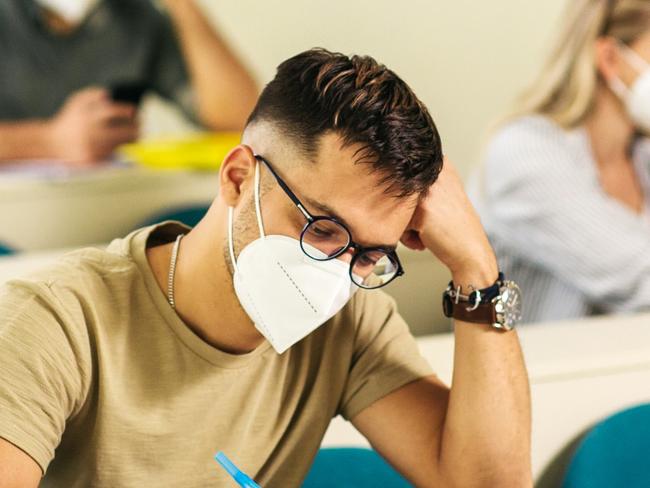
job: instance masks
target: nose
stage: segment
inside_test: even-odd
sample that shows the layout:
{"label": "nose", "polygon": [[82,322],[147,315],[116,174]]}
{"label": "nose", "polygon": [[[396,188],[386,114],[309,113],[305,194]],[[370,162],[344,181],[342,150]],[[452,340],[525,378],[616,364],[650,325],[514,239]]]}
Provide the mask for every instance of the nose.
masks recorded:
{"label": "nose", "polygon": [[346,251],[339,256],[337,258],[349,264],[351,261],[355,252],[355,250],[353,247],[349,247]]}

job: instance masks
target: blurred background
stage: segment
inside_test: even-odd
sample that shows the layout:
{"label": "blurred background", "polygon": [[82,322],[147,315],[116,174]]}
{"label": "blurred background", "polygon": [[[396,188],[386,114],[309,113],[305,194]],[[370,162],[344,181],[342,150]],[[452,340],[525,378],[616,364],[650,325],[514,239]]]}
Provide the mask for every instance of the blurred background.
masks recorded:
{"label": "blurred background", "polygon": [[[477,163],[487,130],[505,111],[512,101],[539,71],[566,0],[550,0],[543,2],[504,0],[496,2],[475,2],[468,0],[445,2],[415,0],[399,6],[388,0],[362,0],[351,2],[288,1],[272,2],[200,0],[201,5],[214,23],[246,62],[260,83],[270,81],[279,63],[294,54],[313,47],[322,47],[347,54],[369,54],[398,73],[427,105],[442,136],[445,152],[457,165],[464,176]],[[145,135],[165,133],[188,128],[169,105],[148,100],[145,115]]]}
{"label": "blurred background", "polygon": [[[527,1],[503,0],[489,2],[413,0],[399,4],[389,0],[309,1],[195,0],[210,21],[261,87],[272,78],[279,63],[297,53],[316,46],[348,54],[369,54],[399,74],[428,107],[442,137],[444,151],[467,180],[483,159],[492,127],[509,110],[516,96],[540,73],[552,40],[557,36],[568,0]],[[152,94],[142,101],[140,142],[118,150],[117,159],[98,167],[68,168],[42,162],[0,167],[0,255],[0,283],[53,261],[66,251],[81,246],[102,245],[141,226],[172,217],[194,224],[217,193],[216,169],[222,155],[237,142],[237,132],[222,133],[215,139],[189,121],[175,105]],[[633,405],[650,402],[650,315],[639,313],[598,317],[583,316],[568,320],[522,325],[520,334],[530,375],[534,413],[533,464],[538,488],[561,486],[569,463],[578,445],[598,422]],[[449,280],[449,272],[428,254],[399,249],[407,274],[387,287],[417,338],[422,351],[443,380],[451,382],[454,343],[451,323],[441,312],[441,295]],[[335,446],[367,444],[347,423],[336,419],[323,444]],[[643,434],[650,425],[650,412],[635,410],[623,420]],[[629,449],[647,456],[650,444],[637,436]],[[637,485],[614,481],[606,486],[650,486],[650,474],[646,469]],[[604,442],[607,446],[625,437],[614,428]],[[612,470],[620,472],[632,469],[625,457]],[[639,246],[639,252],[650,256],[650,239]],[[577,483],[569,486],[597,486]]]}
{"label": "blurred background", "polygon": [[[280,62],[298,52],[314,47],[322,47],[347,54],[369,54],[399,74],[428,107],[442,137],[445,154],[455,163],[466,179],[479,162],[490,130],[512,104],[513,100],[538,73],[566,1],[526,2],[507,0],[496,2],[476,2],[465,0],[450,2],[412,1],[400,6],[389,0],[344,2],[272,2],[200,0],[199,4],[262,84],[270,80]],[[443,317],[438,298],[448,280],[447,271],[424,255],[405,250],[407,275],[393,284],[388,291],[397,298],[406,319],[417,334],[449,330],[451,324]],[[152,95],[145,102],[143,116],[144,137],[152,137],[193,130],[175,107]]]}

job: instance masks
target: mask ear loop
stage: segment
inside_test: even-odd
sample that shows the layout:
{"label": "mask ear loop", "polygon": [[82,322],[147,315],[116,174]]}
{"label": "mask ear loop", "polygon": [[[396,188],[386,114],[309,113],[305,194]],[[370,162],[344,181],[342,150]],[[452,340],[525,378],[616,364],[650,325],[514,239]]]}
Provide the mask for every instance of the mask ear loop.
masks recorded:
{"label": "mask ear loop", "polygon": [[228,234],[229,250],[231,262],[236,273],[238,270],[236,262],[234,253],[233,240],[233,218],[234,208],[229,206],[228,211]]}
{"label": "mask ear loop", "polygon": [[254,187],[254,193],[256,210],[256,214],[260,237],[265,238],[265,233],[262,218],[260,203],[260,163],[256,160],[255,174]]}
{"label": "mask ear loop", "polygon": [[616,77],[609,80],[609,86],[614,93],[618,96],[621,101],[627,101],[629,94],[629,89],[623,82],[620,78]]}
{"label": "mask ear loop", "polygon": [[[254,193],[256,212],[257,222],[261,237],[265,237],[265,233],[261,216],[260,199],[260,179],[259,162],[256,160],[255,174],[254,179]],[[234,250],[233,227],[233,220],[234,208],[229,206],[228,211],[228,231],[229,251],[231,262],[236,272],[238,270],[236,262]]]}
{"label": "mask ear loop", "polygon": [[650,64],[634,50],[619,40],[618,44],[622,54],[625,59],[636,69],[639,74],[650,68]]}

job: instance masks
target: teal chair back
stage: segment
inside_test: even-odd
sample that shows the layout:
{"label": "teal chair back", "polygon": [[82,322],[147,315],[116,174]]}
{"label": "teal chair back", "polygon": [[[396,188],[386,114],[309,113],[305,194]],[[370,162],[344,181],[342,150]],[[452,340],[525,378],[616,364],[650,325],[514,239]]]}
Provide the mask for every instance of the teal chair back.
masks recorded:
{"label": "teal chair back", "polygon": [[197,206],[190,206],[171,208],[156,214],[140,224],[137,228],[145,227],[150,225],[169,220],[179,221],[190,227],[194,227],[203,217],[206,213],[209,207],[204,205]]}
{"label": "teal chair back", "polygon": [[0,243],[0,256],[7,255],[15,253],[16,252],[12,249]]}
{"label": "teal chair back", "polygon": [[318,452],[311,469],[304,482],[303,488],[374,488],[378,487],[387,488],[408,488],[412,486],[382,458],[373,450],[362,448],[322,448]]}
{"label": "teal chair back", "polygon": [[568,468],[562,488],[650,488],[650,403],[628,409],[615,414],[596,425],[585,437],[579,446]]}

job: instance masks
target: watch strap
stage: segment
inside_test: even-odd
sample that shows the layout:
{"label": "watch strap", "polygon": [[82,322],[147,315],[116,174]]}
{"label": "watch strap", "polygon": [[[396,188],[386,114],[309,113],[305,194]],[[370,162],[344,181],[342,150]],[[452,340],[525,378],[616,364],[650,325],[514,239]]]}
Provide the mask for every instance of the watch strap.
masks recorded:
{"label": "watch strap", "polygon": [[460,294],[460,288],[456,288],[452,280],[447,289],[443,295],[443,311],[446,316],[462,321],[476,323],[493,324],[497,324],[497,314],[494,299],[499,296],[501,287],[505,280],[503,273],[500,272],[496,282],[492,285],[484,289],[472,291],[469,295],[465,296]]}
{"label": "watch strap", "polygon": [[457,304],[446,296],[444,303],[444,312],[446,316],[461,321],[474,323],[495,324],[497,321],[495,305],[492,303],[482,303],[472,310],[468,310],[468,304],[461,302]]}

